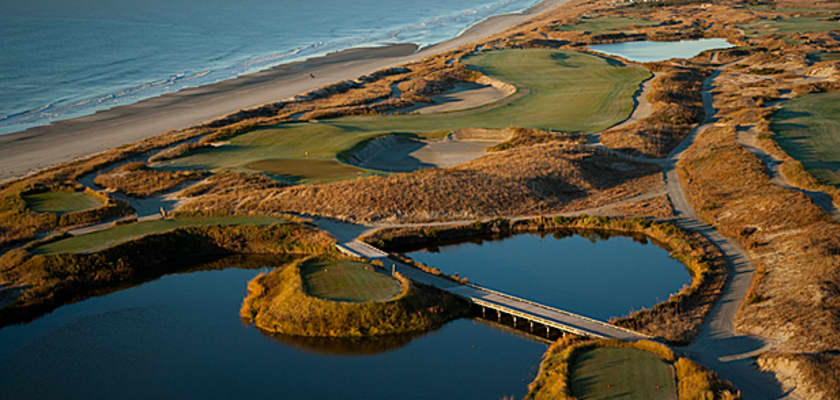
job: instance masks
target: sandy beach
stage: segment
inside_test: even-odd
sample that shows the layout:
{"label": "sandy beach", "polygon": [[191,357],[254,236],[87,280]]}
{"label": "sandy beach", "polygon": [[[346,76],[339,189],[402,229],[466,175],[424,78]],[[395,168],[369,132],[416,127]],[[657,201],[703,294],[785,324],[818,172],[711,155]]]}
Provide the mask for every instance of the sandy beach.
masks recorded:
{"label": "sandy beach", "polygon": [[91,155],[119,146],[132,143],[176,129],[182,129],[215,119],[240,110],[274,102],[336,82],[353,79],[377,70],[411,62],[474,42],[503,31],[562,4],[567,0],[545,0],[522,13],[494,16],[468,29],[456,38],[419,50],[415,44],[397,44],[383,47],[350,49],[300,62],[281,65],[264,71],[209,85],[188,89],[95,113],[87,116],[55,122],[49,125],[0,136],[0,182],[16,178],[56,164]]}

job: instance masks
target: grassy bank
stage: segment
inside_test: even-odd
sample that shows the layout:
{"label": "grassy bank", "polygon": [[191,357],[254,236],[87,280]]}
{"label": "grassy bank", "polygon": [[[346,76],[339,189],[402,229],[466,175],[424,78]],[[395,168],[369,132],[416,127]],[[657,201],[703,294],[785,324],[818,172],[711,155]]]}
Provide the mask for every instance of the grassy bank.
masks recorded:
{"label": "grassy bank", "polygon": [[401,288],[397,295],[387,300],[354,302],[335,301],[314,296],[308,292],[306,270],[341,261],[337,258],[317,258],[305,260],[260,275],[248,283],[248,294],[241,307],[241,316],[247,321],[264,331],[286,335],[318,337],[362,337],[399,334],[426,331],[437,327],[450,320],[463,315],[468,311],[468,305],[453,295],[432,288],[414,284],[400,275],[395,276]]}
{"label": "grassy bank", "polygon": [[706,370],[686,358],[677,358],[671,349],[662,344],[650,341],[625,342],[614,340],[587,340],[569,337],[553,344],[543,357],[537,377],[530,385],[525,400],[560,399],[595,399],[618,398],[661,399],[735,399],[739,398],[731,384],[720,379],[712,372]]}
{"label": "grassy bank", "polygon": [[572,217],[538,218],[513,222],[502,219],[465,225],[437,228],[386,229],[374,232],[362,239],[373,245],[390,252],[403,252],[427,247],[459,242],[477,237],[504,236],[526,232],[546,232],[566,230],[571,234],[596,231],[611,234],[642,235],[668,250],[671,256],[684,264],[692,277],[691,285],[670,296],[668,300],[651,308],[637,311],[626,317],[611,321],[612,323],[676,343],[688,343],[698,331],[706,314],[710,309],[726,279],[726,263],[716,248],[699,235],[684,231],[671,224],[655,222],[639,218],[615,218],[582,216]]}
{"label": "grassy bank", "polygon": [[43,244],[31,249],[32,253],[46,255],[64,253],[88,253],[108,248],[143,236],[186,227],[245,225],[269,225],[285,223],[285,219],[274,217],[258,217],[241,216],[237,217],[180,217],[121,225],[100,231],[71,237]]}
{"label": "grassy bank", "polygon": [[402,291],[400,282],[384,274],[374,271],[374,266],[362,263],[350,261],[339,261],[337,262],[309,263],[300,268],[304,287],[307,294],[327,300],[353,302],[378,301],[386,301],[398,295]]}
{"label": "grassy bank", "polygon": [[65,303],[83,299],[103,290],[138,280],[149,279],[170,272],[174,262],[201,256],[237,254],[307,255],[328,253],[333,251],[334,240],[326,234],[297,224],[290,224],[221,226],[222,225],[180,227],[166,232],[147,235],[94,253],[78,254],[67,253],[46,255],[32,254],[25,248],[11,250],[0,257],[0,281],[27,288],[15,303],[0,310],[0,326],[33,318]]}
{"label": "grassy bank", "polygon": [[[642,67],[617,65],[602,58],[578,52],[541,49],[487,51],[463,60],[470,67],[490,76],[516,85],[520,90],[519,94],[485,107],[458,112],[422,115],[350,117],[324,120],[313,123],[288,123],[271,128],[259,129],[231,138],[228,145],[200,150],[167,162],[166,165],[214,169],[236,169],[243,170],[263,164],[252,164],[266,160],[309,160],[334,161],[337,154],[367,139],[396,132],[415,134],[421,136],[463,128],[482,128],[501,129],[512,125],[524,127],[587,133],[600,131],[626,118],[633,109],[632,96],[641,81],[651,75]],[[301,168],[291,170],[285,167],[282,173],[293,176],[307,176]],[[347,177],[358,176],[358,170],[348,171]],[[319,176],[308,176],[309,181],[317,180]]]}

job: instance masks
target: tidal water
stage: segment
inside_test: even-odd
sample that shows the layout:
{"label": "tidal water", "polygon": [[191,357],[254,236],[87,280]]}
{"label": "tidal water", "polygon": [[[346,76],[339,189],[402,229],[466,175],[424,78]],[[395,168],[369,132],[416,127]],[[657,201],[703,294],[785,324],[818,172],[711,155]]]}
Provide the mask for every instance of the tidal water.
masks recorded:
{"label": "tidal water", "polygon": [[667,42],[641,41],[595,45],[587,46],[593,50],[610,55],[619,56],[631,61],[640,62],[657,62],[667,60],[673,58],[691,58],[706,50],[730,48],[735,46],[721,38],[704,39]]}
{"label": "tidal water", "polygon": [[38,0],[22,1],[0,0],[0,134],[13,132],[59,120],[83,115],[190,87],[216,82],[284,63],[352,47],[412,42],[424,46],[452,38],[468,27],[491,16],[521,11],[535,4],[538,0],[461,0],[456,2],[443,0],[408,1],[358,0],[351,2],[336,0],[150,0],[139,2],[116,0]]}
{"label": "tidal water", "polygon": [[62,307],[30,323],[0,328],[0,386],[3,398],[54,398],[67,399],[122,398],[128,399],[179,398],[229,399],[244,398],[311,399],[411,399],[464,398],[497,399],[510,395],[522,398],[535,374],[546,345],[467,319],[456,320],[435,331],[415,337],[396,337],[360,342],[271,337],[240,321],[239,309],[246,292],[246,283],[262,270],[239,269],[240,259],[215,261],[211,269],[165,276],[155,281]]}
{"label": "tidal water", "polygon": [[606,321],[611,317],[619,317],[644,307],[650,307],[664,300],[690,282],[690,275],[684,265],[669,256],[667,251],[647,241],[624,236],[600,236],[591,232],[585,236],[560,233],[546,236],[523,234],[503,239],[447,245],[427,251],[417,251],[406,254],[412,258],[451,274],[456,273],[477,284],[576,313]]}

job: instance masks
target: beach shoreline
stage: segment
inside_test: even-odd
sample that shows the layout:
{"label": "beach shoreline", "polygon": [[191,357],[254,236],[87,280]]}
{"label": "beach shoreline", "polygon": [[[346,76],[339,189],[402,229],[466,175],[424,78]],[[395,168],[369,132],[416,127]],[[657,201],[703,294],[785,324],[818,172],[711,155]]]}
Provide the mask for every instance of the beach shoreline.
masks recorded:
{"label": "beach shoreline", "polygon": [[562,4],[568,0],[545,0],[520,13],[493,16],[473,25],[454,38],[422,49],[412,43],[396,44],[379,47],[353,48],[301,61],[279,65],[262,71],[207,85],[185,89],[87,115],[0,136],[0,181],[8,182],[58,164],[90,156],[116,147],[133,143],[174,130],[183,129],[212,121],[238,111],[276,102],[337,82],[354,79],[378,70],[408,63],[458,48],[504,31]]}

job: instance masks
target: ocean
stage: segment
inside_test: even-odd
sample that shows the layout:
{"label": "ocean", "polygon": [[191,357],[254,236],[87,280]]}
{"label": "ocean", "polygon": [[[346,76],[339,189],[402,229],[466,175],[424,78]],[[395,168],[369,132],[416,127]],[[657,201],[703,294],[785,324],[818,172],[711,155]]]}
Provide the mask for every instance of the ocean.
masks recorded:
{"label": "ocean", "polygon": [[59,120],[77,117],[182,89],[213,83],[282,64],[353,47],[411,42],[424,47],[452,38],[476,23],[494,15],[519,12],[537,4],[539,0],[432,0],[414,1],[354,0],[150,0],[139,2],[124,0],[36,0],[20,1],[0,0],[3,11],[0,15],[0,134],[15,132]]}

